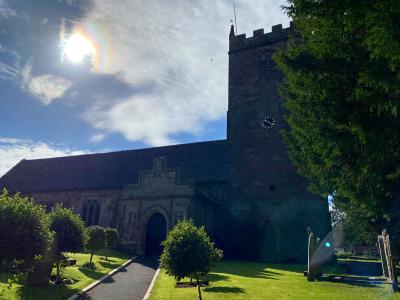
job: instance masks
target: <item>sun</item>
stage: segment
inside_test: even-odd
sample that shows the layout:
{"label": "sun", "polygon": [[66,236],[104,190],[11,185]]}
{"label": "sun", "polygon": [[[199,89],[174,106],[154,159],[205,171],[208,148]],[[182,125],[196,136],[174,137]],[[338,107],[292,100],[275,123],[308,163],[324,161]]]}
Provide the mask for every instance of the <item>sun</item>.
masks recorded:
{"label": "sun", "polygon": [[69,38],[64,41],[63,46],[63,57],[65,57],[69,60],[74,63],[78,63],[82,62],[84,58],[88,56],[92,56],[95,52],[95,48],[92,42],[86,37],[80,33],[73,33]]}

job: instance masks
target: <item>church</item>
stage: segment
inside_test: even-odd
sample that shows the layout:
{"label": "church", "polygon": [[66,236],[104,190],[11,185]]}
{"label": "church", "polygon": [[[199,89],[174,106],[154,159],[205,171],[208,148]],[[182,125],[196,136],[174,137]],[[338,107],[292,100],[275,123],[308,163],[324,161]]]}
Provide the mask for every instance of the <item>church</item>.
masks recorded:
{"label": "church", "polygon": [[[298,175],[290,160],[280,131],[287,128],[284,118],[285,112],[277,88],[283,77],[272,58],[275,51],[284,48],[294,28],[292,23],[288,29],[276,24],[268,34],[262,29],[255,30],[250,38],[244,34],[236,35],[232,25],[229,37],[229,81],[227,123],[227,139],[144,149],[21,161],[0,179],[0,187],[31,197],[49,209],[56,203],[62,203],[80,215],[87,225],[98,225],[118,228],[121,237],[120,246],[140,254],[155,255],[161,252],[160,243],[172,227],[182,218],[191,218],[199,225],[203,225],[219,246],[228,249],[224,244],[231,243],[233,248],[248,245],[253,258],[277,262],[302,262],[307,256],[307,228],[311,227],[317,236],[323,237],[331,230],[330,217],[327,201],[307,191],[307,181]],[[238,224],[243,224],[242,234]]]}

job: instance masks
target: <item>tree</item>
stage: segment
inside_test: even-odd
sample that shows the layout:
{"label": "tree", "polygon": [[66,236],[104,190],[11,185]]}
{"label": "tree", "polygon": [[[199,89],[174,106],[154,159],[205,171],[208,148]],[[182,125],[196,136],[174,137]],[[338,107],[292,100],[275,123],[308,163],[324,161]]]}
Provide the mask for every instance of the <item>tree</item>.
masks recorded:
{"label": "tree", "polygon": [[212,265],[216,263],[222,256],[222,251],[216,248],[215,246],[208,236],[203,226],[199,228],[195,226],[192,220],[181,220],[169,233],[166,240],[162,243],[164,247],[163,252],[160,259],[161,267],[165,268],[167,274],[173,276],[176,280],[180,280],[186,277],[194,275],[196,277],[198,290],[199,299],[202,300],[201,295],[199,279],[199,275],[204,275],[208,273]]}
{"label": "tree", "polygon": [[34,259],[42,254],[46,248],[51,237],[49,226],[48,218],[43,207],[34,203],[33,201],[19,194],[11,195],[4,189],[0,195],[0,265],[3,263],[7,267],[14,267],[16,263],[18,267],[16,271],[25,271],[25,267],[30,268],[34,261]]}
{"label": "tree", "polygon": [[91,254],[89,264],[92,264],[92,259],[94,252],[94,251],[99,250],[105,247],[106,239],[105,231],[103,227],[97,225],[95,226],[91,226],[85,229],[85,248],[91,251]]}
{"label": "tree", "polygon": [[331,212],[332,222],[333,226],[337,226],[342,228],[341,233],[343,234],[342,239],[346,244],[353,245],[362,245],[364,244],[372,246],[372,245],[376,244],[378,231],[369,224],[367,219],[363,215],[363,210],[354,208],[350,210],[348,210],[346,214],[342,209],[333,206]]}
{"label": "tree", "polygon": [[[113,228],[105,228],[106,244],[107,248],[110,249],[115,249],[116,246],[119,238],[119,234],[117,230]],[[108,260],[108,258],[106,255],[106,260]]]}
{"label": "tree", "polygon": [[57,276],[57,282],[61,282],[60,271],[60,265],[64,257],[63,252],[77,252],[83,250],[83,242],[84,224],[80,217],[71,210],[63,207],[57,204],[52,210],[50,214],[50,229],[55,232],[56,236],[55,239],[57,252],[56,256]]}
{"label": "tree", "polygon": [[[385,226],[395,236],[399,218],[394,199],[399,190],[400,166],[400,64],[400,38],[398,29],[400,24],[400,6],[397,1],[386,0],[342,1],[288,0],[289,5],[285,9],[296,25],[298,35],[289,42],[288,49],[274,57],[286,77],[280,90],[288,112],[287,120],[290,128],[285,132],[285,138],[291,159],[300,174],[310,180],[310,190],[324,197],[332,194],[335,205],[342,207],[348,217],[355,216],[377,232]],[[361,210],[362,214],[352,213]]]}

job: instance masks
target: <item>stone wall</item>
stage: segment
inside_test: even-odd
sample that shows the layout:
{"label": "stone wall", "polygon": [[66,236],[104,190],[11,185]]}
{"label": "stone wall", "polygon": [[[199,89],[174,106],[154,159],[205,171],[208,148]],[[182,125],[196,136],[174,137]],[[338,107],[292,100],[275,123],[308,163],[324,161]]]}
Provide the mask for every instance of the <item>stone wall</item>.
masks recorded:
{"label": "stone wall", "polygon": [[105,227],[114,226],[117,209],[119,199],[121,195],[122,189],[98,189],[96,190],[85,190],[63,191],[57,191],[31,194],[30,196],[37,202],[44,205],[49,209],[57,203],[62,203],[64,207],[70,208],[82,217],[84,205],[95,201],[100,204],[100,212],[98,225]]}

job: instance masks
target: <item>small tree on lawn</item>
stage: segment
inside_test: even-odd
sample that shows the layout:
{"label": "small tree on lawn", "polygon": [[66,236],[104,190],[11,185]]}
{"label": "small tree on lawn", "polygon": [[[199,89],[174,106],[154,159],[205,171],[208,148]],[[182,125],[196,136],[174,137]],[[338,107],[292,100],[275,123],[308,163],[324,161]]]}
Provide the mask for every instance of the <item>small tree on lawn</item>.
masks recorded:
{"label": "small tree on lawn", "polygon": [[105,247],[106,239],[105,231],[104,228],[96,225],[97,226],[91,226],[87,228],[86,227],[85,236],[85,247],[86,249],[91,251],[91,254],[89,264],[92,264],[92,259],[94,252],[101,249]]}
{"label": "small tree on lawn", "polygon": [[4,189],[0,194],[0,264],[4,263],[6,267],[14,267],[15,264],[19,265],[16,271],[25,271],[32,266],[34,259],[43,253],[47,246],[51,237],[51,233],[48,227],[49,226],[48,217],[43,207],[34,203],[33,201],[18,194],[12,196]]}
{"label": "small tree on lawn", "polygon": [[[115,249],[119,238],[119,234],[117,230],[113,228],[105,228],[106,241],[106,245],[108,249]],[[108,258],[106,255],[106,260],[108,260]]]}
{"label": "small tree on lawn", "polygon": [[56,282],[61,282],[60,273],[60,265],[64,257],[62,252],[77,252],[83,250],[83,244],[84,224],[80,217],[71,210],[63,207],[57,204],[52,210],[50,214],[50,229],[54,231],[56,235],[56,246],[57,252],[56,259],[57,273],[57,277]]}
{"label": "small tree on lawn", "polygon": [[199,275],[204,275],[208,273],[212,265],[213,265],[223,256],[222,251],[215,247],[214,243],[210,239],[206,232],[204,227],[197,228],[192,220],[182,220],[170,231],[167,238],[163,243],[164,249],[160,259],[161,267],[165,269],[167,274],[173,276],[177,281],[189,276],[195,276],[197,283],[199,299],[202,300],[199,279]]}

